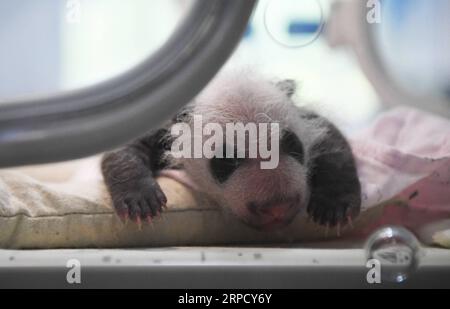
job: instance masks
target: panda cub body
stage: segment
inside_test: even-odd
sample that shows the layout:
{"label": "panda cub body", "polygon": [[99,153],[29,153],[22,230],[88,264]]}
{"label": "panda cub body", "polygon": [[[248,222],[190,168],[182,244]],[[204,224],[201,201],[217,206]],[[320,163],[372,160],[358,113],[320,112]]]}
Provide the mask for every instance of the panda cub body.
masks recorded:
{"label": "panda cub body", "polygon": [[[149,220],[163,211],[167,199],[154,178],[162,170],[168,168],[182,168],[200,191],[227,211],[231,212],[248,225],[258,229],[271,230],[284,227],[290,223],[298,213],[304,211],[318,224],[332,227],[345,224],[359,213],[361,201],[361,189],[352,152],[346,139],[332,123],[320,115],[295,105],[292,99],[296,86],[292,80],[274,82],[251,72],[224,74],[218,76],[190,103],[184,108],[166,125],[152,131],[122,148],[105,154],[102,160],[102,173],[118,215],[139,223],[143,220]],[[213,155],[201,155],[181,156],[173,149],[198,143],[198,139],[205,143],[220,129],[227,133],[227,125],[237,125],[247,130],[238,137],[229,133],[214,140]],[[213,123],[212,130],[194,130],[198,119],[202,119],[202,126]],[[181,130],[174,130],[175,126],[181,124],[193,134],[184,136],[176,135]],[[277,165],[270,168],[261,168],[269,161]],[[249,156],[252,150],[257,149],[256,155]],[[267,130],[262,130],[265,124],[269,125]],[[263,156],[269,152],[271,157]],[[236,141],[231,147],[230,141]]]}

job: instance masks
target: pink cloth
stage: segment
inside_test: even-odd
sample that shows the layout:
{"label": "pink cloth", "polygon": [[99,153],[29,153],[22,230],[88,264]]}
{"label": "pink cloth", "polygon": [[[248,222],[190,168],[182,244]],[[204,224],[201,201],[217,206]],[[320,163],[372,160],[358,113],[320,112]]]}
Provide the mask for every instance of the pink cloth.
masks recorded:
{"label": "pink cloth", "polygon": [[399,200],[407,202],[408,207],[397,207],[394,202],[385,206],[383,215],[369,230],[379,225],[398,224],[415,230],[425,224],[439,219],[450,218],[450,121],[411,108],[399,107],[383,114],[367,129],[350,141],[358,164],[358,171],[362,185],[363,203],[363,210],[390,200]]}

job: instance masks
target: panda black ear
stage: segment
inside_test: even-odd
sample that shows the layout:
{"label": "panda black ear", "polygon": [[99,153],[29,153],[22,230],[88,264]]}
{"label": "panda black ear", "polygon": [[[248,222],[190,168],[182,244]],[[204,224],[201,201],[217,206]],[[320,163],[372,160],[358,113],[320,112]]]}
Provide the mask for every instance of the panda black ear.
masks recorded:
{"label": "panda black ear", "polygon": [[285,93],[290,98],[295,93],[297,86],[295,81],[291,79],[287,79],[281,81],[276,84],[277,88],[278,88]]}

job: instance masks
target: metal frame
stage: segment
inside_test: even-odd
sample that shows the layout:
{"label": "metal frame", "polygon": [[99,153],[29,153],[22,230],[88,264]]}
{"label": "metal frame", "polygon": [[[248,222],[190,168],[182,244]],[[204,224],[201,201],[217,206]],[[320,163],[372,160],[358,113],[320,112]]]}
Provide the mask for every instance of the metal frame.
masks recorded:
{"label": "metal frame", "polygon": [[0,102],[0,167],[44,163],[74,159],[104,151],[117,146],[159,125],[195,96],[217,72],[230,55],[242,36],[256,2],[255,0],[198,0],[187,17],[167,43],[153,55],[138,66],[119,76],[100,84],[87,88],[51,96],[6,102]]}
{"label": "metal frame", "polygon": [[[443,249],[423,248],[425,252],[416,271],[412,272],[407,280],[401,283],[394,283],[382,280],[381,284],[368,284],[367,279],[368,270],[365,249],[320,249],[237,247],[233,248],[217,247],[195,247],[189,248],[173,247],[171,248],[139,249],[124,249],[29,250],[0,250],[0,288],[177,288],[181,289],[192,288],[361,288],[437,288],[450,287],[450,251]],[[67,267],[68,261],[75,259],[80,263],[81,284],[68,284],[66,277],[71,267]]]}

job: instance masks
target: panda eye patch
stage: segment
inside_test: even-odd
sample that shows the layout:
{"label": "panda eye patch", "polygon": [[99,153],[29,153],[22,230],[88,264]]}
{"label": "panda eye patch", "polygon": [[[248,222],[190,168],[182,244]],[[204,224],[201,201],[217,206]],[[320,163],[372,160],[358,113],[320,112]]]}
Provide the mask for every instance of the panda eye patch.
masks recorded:
{"label": "panda eye patch", "polygon": [[215,157],[210,160],[210,167],[212,174],[216,180],[220,183],[224,183],[240,165],[240,160],[235,158],[219,158]]}
{"label": "panda eye patch", "polygon": [[[218,157],[213,157],[210,161],[210,169],[213,176],[219,183],[224,183],[242,163],[245,160],[241,158],[237,158],[237,154],[236,149],[233,158],[226,158],[226,152],[223,153],[222,158]],[[225,146],[222,148],[225,149]]]}
{"label": "panda eye patch", "polygon": [[280,147],[283,152],[291,156],[302,164],[304,164],[304,152],[303,145],[299,139],[293,132],[289,131],[285,131],[281,140],[281,144]]}

